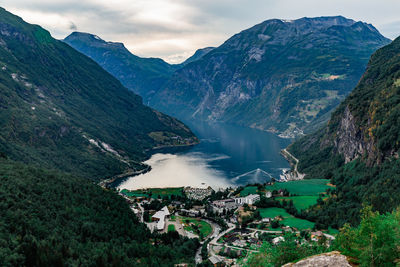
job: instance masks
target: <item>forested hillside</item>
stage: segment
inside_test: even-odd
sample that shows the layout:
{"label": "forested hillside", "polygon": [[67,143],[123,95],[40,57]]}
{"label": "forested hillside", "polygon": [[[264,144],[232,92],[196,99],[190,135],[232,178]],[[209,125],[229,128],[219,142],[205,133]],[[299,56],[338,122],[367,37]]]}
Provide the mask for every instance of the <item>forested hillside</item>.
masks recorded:
{"label": "forested hillside", "polygon": [[180,122],[143,105],[141,98],[123,87],[119,81],[109,74],[93,61],[63,42],[53,39],[48,32],[39,26],[26,23],[20,18],[0,8],[0,152],[6,153],[11,159],[38,164],[44,167],[54,168],[88,178],[97,179],[118,174],[127,170],[138,170],[144,167],[139,162],[146,158],[146,151],[159,146],[184,145],[198,142],[190,130]]}
{"label": "forested hillside", "polygon": [[162,235],[154,235],[149,232],[144,224],[140,224],[126,202],[114,192],[107,191],[83,178],[77,178],[64,173],[42,169],[8,160],[2,155],[0,159],[0,265],[5,267],[12,266],[170,266],[176,263],[189,263],[193,262],[195,252],[199,241],[180,237],[176,232]]}
{"label": "forested hillside", "polygon": [[288,148],[300,161],[298,167],[301,172],[305,172],[308,178],[318,177],[331,179],[336,188],[330,191],[330,197],[326,199],[322,205],[314,207],[311,216],[316,220],[326,225],[341,226],[347,221],[356,224],[359,220],[359,212],[362,203],[370,203],[374,209],[383,212],[389,212],[400,204],[400,161],[398,157],[398,151],[400,147],[400,124],[399,120],[400,106],[400,38],[396,38],[391,44],[380,49],[372,55],[366,71],[356,88],[336,110],[333,114],[327,126],[314,134],[304,137]]}

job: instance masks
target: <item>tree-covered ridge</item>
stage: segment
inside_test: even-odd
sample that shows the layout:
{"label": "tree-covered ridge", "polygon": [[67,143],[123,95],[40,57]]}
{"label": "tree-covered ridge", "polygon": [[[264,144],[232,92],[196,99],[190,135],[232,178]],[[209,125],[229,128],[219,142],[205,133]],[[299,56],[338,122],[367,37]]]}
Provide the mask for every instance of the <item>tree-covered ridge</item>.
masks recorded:
{"label": "tree-covered ridge", "polygon": [[367,156],[370,161],[382,162],[387,157],[395,155],[400,147],[400,124],[398,120],[400,112],[400,38],[398,38],[389,45],[377,51],[372,56],[366,72],[358,85],[333,116],[329,127],[331,132],[333,132],[343,110],[347,107],[352,115],[364,139],[365,145],[368,149],[365,154],[359,156]]}
{"label": "tree-covered ridge", "polygon": [[79,178],[55,171],[50,171],[0,158],[0,266],[171,266],[176,263],[192,263],[199,241],[180,237],[176,232],[162,235],[154,235],[149,232],[144,224],[140,224],[124,199],[120,197],[114,192],[105,190],[85,179]]}
{"label": "tree-covered ridge", "polygon": [[53,39],[47,31],[36,25],[32,25],[0,8],[0,147],[0,151],[5,153],[15,160],[39,164],[44,167],[54,168],[89,178],[97,179],[121,173],[128,169],[137,169],[144,168],[138,163],[146,157],[146,150],[165,145],[150,137],[152,132],[167,132],[179,138],[179,144],[189,144],[197,141],[189,129],[180,122],[143,105],[140,97],[125,89],[119,81],[105,71],[92,60],[78,52],[63,42]]}
{"label": "tree-covered ridge", "polygon": [[400,108],[400,90],[399,86],[400,70],[400,39],[398,38],[390,44],[380,49],[372,56],[366,71],[356,88],[337,109],[332,115],[331,119],[326,127],[297,141],[288,148],[300,161],[298,167],[300,171],[306,173],[308,177],[330,178],[336,189],[329,192],[330,197],[326,199],[322,205],[313,208],[311,215],[316,220],[326,225],[341,226],[346,222],[357,224],[360,220],[359,211],[363,202],[371,204],[375,210],[382,212],[388,212],[400,204],[400,161],[398,157],[400,130],[400,125],[398,121]]}

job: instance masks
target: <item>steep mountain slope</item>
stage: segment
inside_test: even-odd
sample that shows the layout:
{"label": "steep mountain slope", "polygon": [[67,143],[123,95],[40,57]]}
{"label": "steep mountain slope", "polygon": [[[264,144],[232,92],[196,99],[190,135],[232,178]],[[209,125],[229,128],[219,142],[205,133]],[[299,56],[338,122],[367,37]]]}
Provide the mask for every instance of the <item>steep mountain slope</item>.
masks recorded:
{"label": "steep mountain slope", "polygon": [[333,218],[333,222],[340,226],[348,217],[352,223],[358,220],[358,212],[363,202],[371,203],[375,209],[384,212],[390,211],[400,204],[400,161],[398,155],[400,143],[400,37],[390,44],[380,49],[372,55],[366,71],[358,85],[333,114],[327,126],[316,133],[305,137],[291,145],[289,149],[300,161],[298,166],[299,170],[306,173],[308,177],[331,178],[336,187],[321,209],[316,207],[315,218],[321,217],[322,222],[326,223]]}
{"label": "steep mountain slope", "polygon": [[149,104],[169,114],[173,114],[181,118],[191,117],[235,123],[289,135],[296,135],[309,127],[327,121],[330,113],[351,90],[355,86],[365,69],[369,56],[378,48],[390,42],[371,25],[340,17],[321,17],[319,18],[304,18],[292,21],[278,20],[269,20],[233,36],[222,45],[209,52],[200,59],[176,71],[172,77],[152,99]]}
{"label": "steep mountain slope", "polygon": [[181,65],[186,65],[192,62],[196,61],[200,59],[205,55],[214,49],[216,47],[208,47],[200,49],[199,49],[190,57],[184,61]]}
{"label": "steep mountain slope", "polygon": [[74,32],[63,40],[77,50],[91,58],[116,78],[119,79],[124,86],[143,97],[145,101],[161,87],[179,66],[177,65],[171,65],[158,58],[141,58],[129,52],[122,43],[107,42],[92,34],[78,32]]}
{"label": "steep mountain slope", "polygon": [[119,81],[106,72],[92,60],[78,52],[65,43],[53,39],[47,31],[38,26],[25,23],[22,19],[0,8],[0,150],[14,160],[39,164],[43,167],[54,168],[89,178],[101,178],[117,174],[129,169],[140,169],[144,167],[138,162],[146,158],[146,151],[157,146],[186,144],[196,142],[196,139],[188,128],[178,121],[151,109],[143,105],[141,98],[124,88]]}
{"label": "steep mountain slope", "polygon": [[[198,245],[198,241],[180,237],[177,233],[159,235],[150,233],[145,225],[140,223],[124,199],[113,192],[107,191],[85,179],[18,163],[6,159],[0,155],[0,262],[3,267],[14,266],[170,266],[175,263],[192,262]],[[156,245],[152,243],[156,239]]]}

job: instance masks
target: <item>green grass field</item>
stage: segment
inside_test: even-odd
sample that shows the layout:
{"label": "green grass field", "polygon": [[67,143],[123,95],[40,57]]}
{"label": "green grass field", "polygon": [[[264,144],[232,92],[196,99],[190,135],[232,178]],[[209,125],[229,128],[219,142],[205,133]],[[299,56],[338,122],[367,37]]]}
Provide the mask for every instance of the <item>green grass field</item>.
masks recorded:
{"label": "green grass field", "polygon": [[151,193],[152,198],[158,198],[158,196],[162,196],[160,197],[167,196],[176,195],[183,196],[183,189],[184,188],[181,187],[177,188],[153,188],[145,190],[136,190],[132,191],[125,189],[121,190],[121,193],[129,197],[139,197],[143,196],[145,197],[149,197],[150,193]]}
{"label": "green grass field", "polygon": [[[212,228],[210,224],[202,220],[194,219],[196,218],[185,217],[181,216],[179,218],[182,224],[184,224],[184,228],[185,230],[196,234],[196,232],[190,224],[193,223],[193,224],[198,226],[200,233],[202,233],[203,237],[205,238],[212,233]],[[189,222],[189,224],[187,224],[187,219]]]}
{"label": "green grass field", "polygon": [[287,215],[290,216],[284,209],[280,208],[272,207],[274,208],[262,208],[258,209],[262,218],[273,218],[280,215],[283,216]]}
{"label": "green grass field", "polygon": [[256,194],[257,192],[257,186],[249,186],[245,187],[240,193],[240,196],[243,196],[241,197],[246,196],[252,194]]}
{"label": "green grass field", "polygon": [[275,199],[280,200],[284,200],[288,201],[292,200],[294,205],[298,211],[303,210],[304,208],[304,210],[317,203],[317,198],[318,200],[319,196],[294,196],[290,197],[279,197]]}
{"label": "green grass field", "polygon": [[168,226],[168,232],[172,231],[176,231],[175,226],[176,225],[171,224],[169,225]]}
{"label": "green grass field", "polygon": [[291,194],[295,194],[301,196],[313,196],[318,195],[323,192],[327,189],[332,188],[326,184],[329,183],[329,180],[321,179],[308,179],[310,180],[304,179],[306,180],[302,180],[283,182],[277,182],[272,185],[266,187],[267,190],[272,191],[272,190],[287,189]]}
{"label": "green grass field", "polygon": [[329,227],[327,231],[325,232],[332,235],[337,235],[339,232],[339,230]]}
{"label": "green grass field", "polygon": [[266,218],[273,218],[279,215],[283,217],[283,221],[281,221],[281,223],[287,226],[294,227],[300,230],[303,229],[313,228],[314,224],[314,223],[309,221],[297,218],[291,215],[281,208],[261,208],[263,209],[259,209],[261,217]]}

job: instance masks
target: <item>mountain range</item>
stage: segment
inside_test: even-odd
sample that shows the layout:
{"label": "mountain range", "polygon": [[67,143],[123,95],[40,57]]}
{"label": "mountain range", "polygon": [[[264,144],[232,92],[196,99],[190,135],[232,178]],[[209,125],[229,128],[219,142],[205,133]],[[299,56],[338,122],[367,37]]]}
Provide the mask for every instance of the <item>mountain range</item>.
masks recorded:
{"label": "mountain range", "polygon": [[106,42],[96,35],[88,33],[74,32],[67,36],[63,41],[82,53],[91,58],[95,61],[107,71],[115,77],[127,88],[144,98],[147,103],[155,93],[165,84],[175,71],[183,67],[188,64],[197,60],[213,49],[212,47],[197,50],[195,54],[180,64],[169,64],[163,60],[158,58],[143,58],[135,55],[125,48],[124,44],[115,42]]}
{"label": "mountain range", "polygon": [[[151,233],[138,219],[125,199],[119,196],[116,190],[98,186],[97,181],[123,173],[141,172],[147,168],[142,162],[156,148],[186,146],[198,143],[198,139],[182,122],[143,104],[141,99],[162,111],[181,117],[229,122],[279,133],[291,138],[305,131],[313,132],[297,140],[287,150],[299,160],[297,168],[307,178],[331,179],[329,187],[308,210],[295,211],[299,217],[315,222],[319,229],[339,228],[348,223],[359,224],[361,207],[368,205],[383,213],[392,211],[400,202],[400,37],[390,43],[372,25],[339,17],[304,18],[291,21],[274,19],[266,21],[234,36],[217,48],[210,47],[198,50],[191,58],[178,65],[171,65],[161,60],[134,56],[120,43],[107,42],[94,35],[83,33],[74,33],[63,41],[56,40],[43,28],[28,23],[0,7],[0,262],[2,266],[167,266],[184,263],[192,266],[200,244],[198,240],[180,236],[176,231],[161,234]],[[396,239],[398,235],[389,236],[387,228],[398,224],[398,211],[383,224],[374,223],[376,216],[364,216],[365,221],[356,232],[367,237],[362,247],[362,254],[378,250],[382,262],[395,263],[393,250],[381,251],[374,240],[374,225],[379,225],[380,240]],[[150,203],[156,211],[163,205],[158,200]],[[347,235],[351,240],[356,239],[357,235]],[[352,233],[346,225],[344,233]],[[207,240],[202,249],[207,251]],[[293,241],[289,247],[298,247]]]}
{"label": "mountain range", "polygon": [[[141,78],[132,78],[119,74],[130,68],[130,63],[118,61],[128,51],[114,53],[114,43],[100,41],[91,35],[74,33],[64,40],[83,53],[91,57],[130,88],[143,96],[146,103],[157,109],[184,120],[194,118],[205,120],[227,122],[274,132],[286,137],[293,137],[317,129],[327,121],[331,112],[355,86],[364,71],[370,55],[378,48],[391,41],[382,36],[372,25],[338,16],[334,17],[304,18],[296,20],[268,20],[235,35],[218,47],[199,50],[196,54],[181,65],[172,65],[164,71],[163,81],[154,86],[150,83],[146,83],[145,89],[135,89],[143,84]],[[101,42],[106,49],[98,49],[97,42]]]}
{"label": "mountain range", "polygon": [[0,151],[13,160],[39,164],[43,167],[53,168],[89,178],[98,179],[107,177],[127,171],[141,170],[145,167],[141,163],[147,156],[147,151],[160,146],[195,144],[197,140],[189,129],[179,121],[143,105],[141,97],[128,90],[115,78],[90,59],[63,42],[53,39],[48,32],[39,26],[27,24],[21,19],[1,9],[0,24],[0,126]]}

